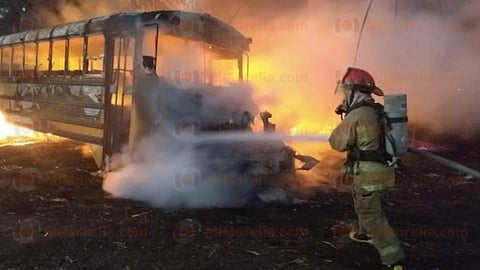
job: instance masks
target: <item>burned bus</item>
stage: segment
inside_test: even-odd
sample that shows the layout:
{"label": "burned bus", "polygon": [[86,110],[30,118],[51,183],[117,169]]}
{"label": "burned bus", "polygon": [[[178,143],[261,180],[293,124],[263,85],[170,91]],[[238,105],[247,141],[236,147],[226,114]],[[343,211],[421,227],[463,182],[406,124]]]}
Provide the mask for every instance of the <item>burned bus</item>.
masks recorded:
{"label": "burned bus", "polygon": [[[137,141],[152,132],[172,132],[176,135],[192,132],[238,130],[249,132],[253,118],[258,109],[246,91],[244,82],[248,79],[248,53],[251,40],[229,25],[206,14],[178,11],[156,11],[143,13],[125,13],[89,19],[48,28],[37,29],[0,37],[0,109],[9,121],[39,131],[88,143],[92,148],[97,166],[104,167],[111,156],[126,146],[134,147]],[[280,141],[242,144],[234,150],[225,152],[226,144],[216,148],[228,158],[239,151],[248,151],[247,160],[237,162],[237,166],[247,170],[254,164],[269,164],[260,172],[267,173],[293,172],[295,152]]]}

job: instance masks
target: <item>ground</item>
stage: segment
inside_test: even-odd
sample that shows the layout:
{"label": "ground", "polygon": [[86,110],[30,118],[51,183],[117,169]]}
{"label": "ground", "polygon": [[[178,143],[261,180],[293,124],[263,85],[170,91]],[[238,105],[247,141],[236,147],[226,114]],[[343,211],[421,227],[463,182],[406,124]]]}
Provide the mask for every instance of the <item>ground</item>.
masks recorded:
{"label": "ground", "polygon": [[[308,193],[302,195],[306,202],[295,204],[265,204],[238,209],[165,210],[151,207],[139,202],[113,198],[102,190],[100,177],[94,174],[97,170],[93,161],[85,153],[83,145],[70,141],[55,141],[17,146],[0,146],[0,269],[243,269],[382,269],[376,251],[369,245],[353,243],[344,235],[355,219],[351,197],[346,187],[334,188],[333,184],[326,183],[310,189]],[[398,185],[385,196],[384,209],[408,256],[409,269],[479,269],[480,263],[479,211],[480,197],[480,182],[466,178],[412,154],[406,154],[403,168],[398,171]],[[480,163],[480,144],[471,142],[456,146],[443,154],[478,167]],[[323,171],[332,165],[324,158],[315,170]]]}

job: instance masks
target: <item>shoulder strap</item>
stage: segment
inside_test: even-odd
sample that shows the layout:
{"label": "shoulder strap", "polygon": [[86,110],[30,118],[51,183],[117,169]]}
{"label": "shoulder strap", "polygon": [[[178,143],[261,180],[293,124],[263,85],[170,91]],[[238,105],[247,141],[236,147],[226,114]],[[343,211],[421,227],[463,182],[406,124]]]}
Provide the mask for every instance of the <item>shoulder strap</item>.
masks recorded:
{"label": "shoulder strap", "polygon": [[363,161],[375,161],[389,164],[389,162],[393,157],[387,152],[386,148],[386,144],[389,143],[392,147],[395,156],[396,156],[396,152],[394,139],[390,133],[388,132],[391,128],[391,124],[390,120],[388,116],[384,110],[384,106],[379,103],[374,103],[365,101],[354,105],[348,110],[347,114],[352,111],[361,107],[365,107],[365,106],[373,108],[377,116],[378,122],[377,122],[380,129],[380,133],[379,138],[380,144],[379,149],[375,150],[367,151],[356,149],[351,149],[348,159],[352,160]]}
{"label": "shoulder strap", "polygon": [[378,103],[374,103],[366,101],[362,101],[350,107],[346,113],[347,114],[354,110],[359,108],[362,107],[372,107],[378,114],[378,106],[382,106],[382,111],[384,106]]}

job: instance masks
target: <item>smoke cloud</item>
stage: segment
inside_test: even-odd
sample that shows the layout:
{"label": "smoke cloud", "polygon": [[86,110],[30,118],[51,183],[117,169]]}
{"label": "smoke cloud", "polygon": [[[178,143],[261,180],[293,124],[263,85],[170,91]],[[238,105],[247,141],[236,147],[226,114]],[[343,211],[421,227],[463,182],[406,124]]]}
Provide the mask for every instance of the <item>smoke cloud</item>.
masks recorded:
{"label": "smoke cloud", "polygon": [[[411,0],[398,2],[396,9],[394,1],[374,1],[366,22],[358,53],[357,65],[371,72],[377,83],[387,94],[404,93],[408,94],[410,123],[418,126],[427,125],[438,133],[446,132],[461,133],[465,136],[471,136],[479,129],[480,123],[478,100],[478,55],[480,19],[476,11],[479,7],[478,1],[433,1]],[[245,33],[253,36],[252,53],[252,82],[256,84],[261,109],[268,108],[285,131],[297,126],[300,131],[310,132],[329,131],[338,121],[332,110],[341,97],[333,97],[333,86],[353,61],[357,41],[368,1],[282,1],[284,6],[279,8],[272,4],[266,8],[268,1],[255,1],[248,4],[237,14],[232,23]],[[221,16],[226,20],[230,19],[218,5],[213,8],[204,7],[206,11]],[[261,72],[273,74],[278,80],[263,80],[254,74]],[[279,80],[283,74],[290,75],[288,80]]]}
{"label": "smoke cloud", "polygon": [[[148,135],[139,140],[133,148],[125,148],[123,152],[113,157],[110,163],[110,170],[106,175],[103,188],[114,196],[144,201],[158,207],[174,207],[236,206],[243,203],[243,199],[256,183],[243,181],[252,179],[262,173],[265,168],[249,164],[248,149],[239,142],[233,146],[229,142],[199,143],[194,140],[198,127],[210,124],[248,125],[235,113],[247,111],[256,114],[256,107],[250,97],[248,85],[232,85],[228,87],[194,87],[182,89],[159,77],[150,74],[150,78],[144,78],[141,92],[136,96],[139,114],[143,124],[154,129],[147,129]],[[161,112],[149,110],[153,106],[161,108]],[[275,146],[280,150],[283,144]],[[238,93],[244,93],[241,97]],[[268,164],[264,160],[262,164]]]}
{"label": "smoke cloud", "polygon": [[[332,110],[341,97],[332,96],[334,85],[346,69],[352,64],[360,28],[368,1],[303,0],[299,1],[285,0],[281,1],[267,0],[248,1],[190,0],[151,1],[145,0],[95,1],[86,0],[80,2],[64,1],[54,9],[42,9],[53,24],[119,12],[164,9],[184,9],[209,13],[232,24],[245,34],[253,37],[249,79],[256,86],[255,98],[261,110],[267,109],[272,112],[278,128],[289,132],[294,126],[305,132],[324,132],[330,130],[338,121]],[[405,1],[374,1],[361,40],[357,65],[371,72],[377,83],[387,94],[400,92],[408,94],[410,122],[420,125],[428,125],[440,132],[459,130],[471,134],[480,124],[477,92],[479,68],[477,64],[480,26],[480,19],[476,11],[479,7],[478,1],[443,1],[409,0]]]}
{"label": "smoke cloud", "polygon": [[[103,185],[103,189],[115,196],[147,202],[153,206],[171,208],[222,206],[239,206],[242,202],[242,196],[247,192],[233,192],[218,179],[212,180],[214,176],[206,174],[205,170],[200,169],[198,159],[200,155],[207,154],[203,150],[193,149],[192,145],[174,145],[166,143],[165,138],[152,135],[146,138],[137,144],[134,152],[126,151],[113,158],[113,164],[123,166],[106,174]],[[243,184],[241,188],[247,188]]]}
{"label": "smoke cloud", "polygon": [[[344,1],[324,0],[281,0],[232,1],[210,0],[186,1],[94,1],[86,0],[77,5],[65,3],[54,12],[49,11],[56,23],[126,11],[141,11],[168,8],[184,9],[208,13],[233,25],[246,35],[253,38],[250,55],[249,79],[254,86],[252,94],[259,111],[268,110],[273,114],[272,121],[277,124],[277,130],[285,132],[327,134],[340,121],[333,111],[342,98],[333,94],[336,81],[340,79],[347,67],[352,65],[361,24],[369,1],[348,0]],[[469,138],[480,130],[480,111],[478,91],[480,69],[478,49],[480,45],[480,2],[472,0],[452,1],[407,0],[403,1],[374,1],[366,22],[358,53],[357,66],[366,69],[374,76],[376,83],[387,94],[404,93],[408,95],[409,122],[413,126],[427,126],[437,133],[454,133]],[[158,187],[148,178],[156,174],[162,179],[171,179],[162,169],[168,166],[162,164],[176,164],[170,156],[162,156],[160,149],[151,148],[156,139],[148,138],[136,152],[147,162],[127,167],[122,171],[112,173],[106,183],[105,190],[121,190],[120,194],[133,198],[144,199],[161,205],[169,196],[158,197],[153,190],[166,190],[170,180],[161,183]],[[310,145],[299,145],[301,153],[324,157],[325,153]],[[178,153],[179,160],[188,162],[192,153],[190,148]],[[143,185],[132,184],[130,177],[137,174],[144,176]],[[325,175],[324,168],[315,168],[316,178],[321,178]],[[186,204],[209,204],[199,197]],[[254,130],[261,130],[260,121],[256,120]]]}

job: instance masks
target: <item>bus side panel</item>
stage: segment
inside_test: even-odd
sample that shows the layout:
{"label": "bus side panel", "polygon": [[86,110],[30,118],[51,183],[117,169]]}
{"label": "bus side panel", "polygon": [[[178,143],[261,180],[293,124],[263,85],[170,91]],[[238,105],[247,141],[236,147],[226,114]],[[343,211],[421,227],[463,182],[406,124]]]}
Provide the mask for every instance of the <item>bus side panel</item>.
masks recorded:
{"label": "bus side panel", "polygon": [[16,124],[28,127],[41,132],[51,133],[60,136],[91,143],[102,145],[103,141],[103,137],[102,133],[104,121],[103,115],[104,107],[104,103],[102,99],[104,88],[100,85],[59,84],[23,83],[0,83],[0,110],[7,115],[7,120]]}

